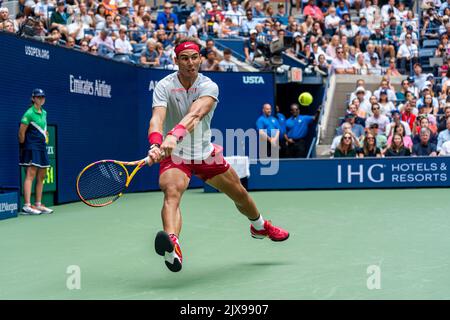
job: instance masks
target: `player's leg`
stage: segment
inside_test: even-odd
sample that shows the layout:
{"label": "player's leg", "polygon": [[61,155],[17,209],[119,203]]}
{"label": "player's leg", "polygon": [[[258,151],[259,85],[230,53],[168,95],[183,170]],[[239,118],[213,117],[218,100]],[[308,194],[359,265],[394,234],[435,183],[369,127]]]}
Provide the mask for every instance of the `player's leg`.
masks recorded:
{"label": "player's leg", "polygon": [[190,179],[185,173],[177,169],[171,169],[162,173],[159,180],[160,187],[164,194],[164,198],[163,207],[161,212],[163,224],[163,228],[165,232],[179,236],[181,229],[181,213],[179,207],[182,195],[188,186]]}
{"label": "player's leg", "polygon": [[161,173],[159,181],[160,187],[164,194],[164,198],[163,207],[161,213],[164,231],[160,231],[155,238],[155,249],[157,253],[165,258],[165,263],[169,270],[176,272],[181,270],[182,264],[182,254],[178,238],[181,231],[182,223],[180,204],[181,198],[189,183],[190,179],[185,172],[176,168],[172,168]]}
{"label": "player's leg", "polygon": [[40,211],[36,209],[31,206],[31,195],[32,185],[35,178],[37,174],[38,168],[34,166],[28,166],[26,169],[26,176],[24,182],[24,203],[23,212],[27,214],[41,214],[41,211]]}
{"label": "player's leg", "polygon": [[39,210],[43,213],[51,213],[54,211],[53,210],[44,206],[41,202],[42,202],[42,198],[44,182],[47,172],[47,168],[38,168],[37,173],[35,192],[35,208]]}
{"label": "player's leg", "polygon": [[289,236],[288,232],[278,227],[272,225],[270,221],[264,220],[262,216],[259,212],[254,201],[246,190],[242,185],[234,169],[230,167],[228,170],[205,181],[215,188],[224,193],[233,200],[239,211],[246,216],[251,222],[251,233],[253,237],[261,239],[267,237],[274,241],[281,241],[286,240]]}

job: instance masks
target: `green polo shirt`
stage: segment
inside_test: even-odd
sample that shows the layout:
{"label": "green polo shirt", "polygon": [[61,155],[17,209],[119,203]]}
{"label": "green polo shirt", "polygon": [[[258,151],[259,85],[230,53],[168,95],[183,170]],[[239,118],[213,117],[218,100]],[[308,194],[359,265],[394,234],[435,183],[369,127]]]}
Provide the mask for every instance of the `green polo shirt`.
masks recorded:
{"label": "green polo shirt", "polygon": [[42,107],[40,114],[37,110],[33,104],[25,113],[20,122],[28,126],[25,136],[24,149],[39,150],[46,151],[46,143],[47,121],[47,113]]}

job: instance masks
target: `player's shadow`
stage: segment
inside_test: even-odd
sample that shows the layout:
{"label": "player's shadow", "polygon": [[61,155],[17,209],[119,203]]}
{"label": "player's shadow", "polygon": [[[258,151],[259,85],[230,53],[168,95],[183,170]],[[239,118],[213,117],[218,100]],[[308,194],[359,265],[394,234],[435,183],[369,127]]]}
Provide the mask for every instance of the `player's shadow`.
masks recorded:
{"label": "player's shadow", "polygon": [[183,270],[179,273],[175,274],[168,271],[167,277],[159,277],[155,279],[147,279],[144,281],[139,281],[137,286],[147,289],[173,289],[183,287],[198,286],[204,284],[216,283],[237,277],[241,277],[249,279],[253,277],[257,278],[261,275],[258,270],[280,266],[285,266],[293,263],[286,261],[261,261],[259,262],[246,262],[228,265],[218,268],[215,267],[207,270],[203,269],[198,271],[188,270]]}

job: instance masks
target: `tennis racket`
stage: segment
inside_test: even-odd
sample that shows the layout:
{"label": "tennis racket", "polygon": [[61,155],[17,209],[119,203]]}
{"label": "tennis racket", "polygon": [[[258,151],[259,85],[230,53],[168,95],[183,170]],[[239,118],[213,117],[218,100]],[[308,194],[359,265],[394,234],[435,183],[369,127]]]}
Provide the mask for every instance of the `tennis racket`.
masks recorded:
{"label": "tennis racket", "polygon": [[[129,162],[110,160],[101,160],[90,164],[83,169],[79,174],[76,181],[76,187],[79,198],[86,204],[93,207],[101,207],[109,205],[121,197],[138,171],[152,161],[149,157],[140,160]],[[135,167],[130,174],[127,167]]]}

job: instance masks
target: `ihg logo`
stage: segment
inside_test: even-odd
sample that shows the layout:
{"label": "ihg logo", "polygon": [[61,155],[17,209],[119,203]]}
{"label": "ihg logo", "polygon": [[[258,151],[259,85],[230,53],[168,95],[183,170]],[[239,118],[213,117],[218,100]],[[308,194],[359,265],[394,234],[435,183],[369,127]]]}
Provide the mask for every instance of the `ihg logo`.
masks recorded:
{"label": "ihg logo", "polygon": [[340,165],[340,163],[337,167],[337,179],[339,184],[344,183],[351,183],[356,182],[363,183],[369,181],[375,183],[380,183],[384,181],[384,172],[383,174],[384,165],[380,164],[374,164],[370,166],[365,165],[361,164],[355,166],[350,164],[346,165]]}

